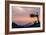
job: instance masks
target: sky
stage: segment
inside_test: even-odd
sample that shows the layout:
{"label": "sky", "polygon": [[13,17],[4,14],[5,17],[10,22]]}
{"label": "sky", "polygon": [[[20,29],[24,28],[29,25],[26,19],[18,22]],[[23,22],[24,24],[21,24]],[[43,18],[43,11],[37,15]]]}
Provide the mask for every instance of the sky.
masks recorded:
{"label": "sky", "polygon": [[17,16],[29,16],[31,14],[37,14],[38,11],[38,16],[40,12],[40,8],[38,7],[25,7],[13,6],[12,9],[13,17],[14,15]]}
{"label": "sky", "polygon": [[12,18],[13,20],[12,21],[19,25],[24,25],[28,23],[34,23],[35,19],[37,22],[37,18],[35,16],[34,18],[30,17],[29,18],[30,14],[36,14],[37,16],[37,12],[39,16],[40,12],[40,8],[38,7],[24,7],[16,6],[12,6]]}

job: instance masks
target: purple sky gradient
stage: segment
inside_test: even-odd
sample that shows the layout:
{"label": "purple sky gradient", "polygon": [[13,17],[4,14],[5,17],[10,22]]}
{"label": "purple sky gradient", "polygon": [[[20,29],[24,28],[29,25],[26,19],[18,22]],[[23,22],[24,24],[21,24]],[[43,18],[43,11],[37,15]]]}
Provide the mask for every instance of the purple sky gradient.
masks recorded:
{"label": "purple sky gradient", "polygon": [[37,11],[39,16],[40,12],[40,8],[38,7],[22,7],[16,6],[12,6],[12,12],[13,16],[29,16],[31,14],[37,14]]}

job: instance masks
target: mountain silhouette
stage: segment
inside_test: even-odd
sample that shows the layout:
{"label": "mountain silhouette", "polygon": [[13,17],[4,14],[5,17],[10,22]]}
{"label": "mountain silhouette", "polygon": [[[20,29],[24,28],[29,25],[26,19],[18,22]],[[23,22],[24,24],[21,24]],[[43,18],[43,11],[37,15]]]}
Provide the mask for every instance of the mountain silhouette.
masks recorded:
{"label": "mountain silhouette", "polygon": [[40,22],[36,23],[36,21],[34,24],[30,25],[28,25],[29,23],[23,26],[21,25],[17,25],[16,23],[12,22],[12,28],[24,28],[35,27],[40,27]]}

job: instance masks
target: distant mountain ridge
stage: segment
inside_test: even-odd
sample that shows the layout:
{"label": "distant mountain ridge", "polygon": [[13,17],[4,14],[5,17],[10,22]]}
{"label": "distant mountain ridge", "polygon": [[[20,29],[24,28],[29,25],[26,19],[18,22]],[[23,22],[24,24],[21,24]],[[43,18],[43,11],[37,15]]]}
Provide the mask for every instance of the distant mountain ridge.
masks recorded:
{"label": "distant mountain ridge", "polygon": [[17,24],[12,22],[12,28],[24,28],[35,27],[40,27],[40,22],[32,24],[33,25],[28,24],[30,25],[27,24],[23,26],[19,25],[17,25]]}

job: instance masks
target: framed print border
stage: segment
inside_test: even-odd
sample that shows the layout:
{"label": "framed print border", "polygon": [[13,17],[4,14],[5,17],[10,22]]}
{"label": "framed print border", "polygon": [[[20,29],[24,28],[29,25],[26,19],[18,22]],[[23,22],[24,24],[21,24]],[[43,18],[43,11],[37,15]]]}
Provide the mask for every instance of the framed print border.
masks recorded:
{"label": "framed print border", "polygon": [[[5,1],[5,34],[14,34],[25,33],[33,33],[37,32],[35,33],[40,32],[44,32],[45,28],[45,3],[35,2],[27,2],[15,1]],[[23,31],[13,32],[9,32],[9,18],[10,20],[9,15],[9,6],[10,2],[12,4],[26,4],[30,5],[28,4],[32,5],[30,4],[35,5],[42,5],[43,7],[43,29],[41,30],[37,30],[29,31],[31,30],[27,31]]]}

